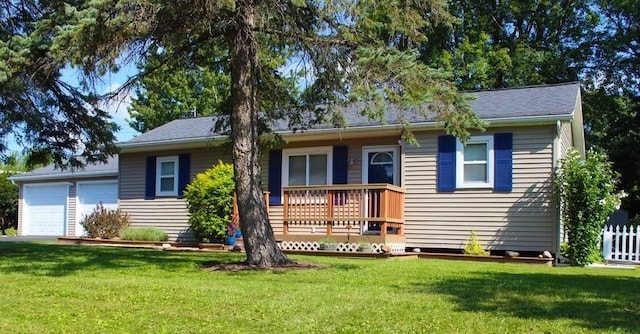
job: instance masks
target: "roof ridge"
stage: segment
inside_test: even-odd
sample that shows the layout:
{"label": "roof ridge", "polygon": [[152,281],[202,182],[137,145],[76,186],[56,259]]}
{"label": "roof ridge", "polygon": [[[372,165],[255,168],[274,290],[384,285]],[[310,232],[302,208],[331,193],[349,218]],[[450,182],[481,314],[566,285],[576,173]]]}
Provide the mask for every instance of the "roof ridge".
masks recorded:
{"label": "roof ridge", "polygon": [[489,92],[498,91],[520,90],[524,89],[556,87],[561,86],[568,86],[578,84],[580,84],[580,81],[570,81],[572,82],[567,82],[548,84],[544,84],[530,85],[513,87],[493,88],[476,89],[468,90],[462,90],[459,92],[466,93]]}

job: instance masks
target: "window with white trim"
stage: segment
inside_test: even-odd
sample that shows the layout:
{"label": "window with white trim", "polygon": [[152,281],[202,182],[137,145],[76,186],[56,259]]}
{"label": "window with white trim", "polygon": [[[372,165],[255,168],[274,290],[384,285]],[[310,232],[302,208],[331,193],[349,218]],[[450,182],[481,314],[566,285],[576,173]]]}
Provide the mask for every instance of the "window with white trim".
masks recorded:
{"label": "window with white trim", "polygon": [[494,174],[494,136],[474,136],[469,138],[465,146],[457,139],[456,144],[456,188],[492,188],[494,182],[493,178]]}
{"label": "window with white trim", "polygon": [[291,149],[283,150],[282,179],[283,186],[299,186],[326,185],[332,183],[332,147],[319,147],[317,148]]}
{"label": "window with white trim", "polygon": [[178,182],[178,156],[170,156],[168,157],[158,157],[156,161],[156,196],[177,196]]}

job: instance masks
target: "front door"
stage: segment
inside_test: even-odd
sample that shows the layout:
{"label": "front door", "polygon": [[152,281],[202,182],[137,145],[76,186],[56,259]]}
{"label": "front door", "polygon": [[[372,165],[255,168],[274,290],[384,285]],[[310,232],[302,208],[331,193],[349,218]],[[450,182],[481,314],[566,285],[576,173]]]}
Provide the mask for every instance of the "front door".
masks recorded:
{"label": "front door", "polygon": [[[398,150],[396,146],[378,146],[374,147],[363,147],[363,183],[368,184],[376,184],[383,183],[387,184],[398,185]],[[380,217],[380,211],[379,194],[367,193],[366,212],[369,217]],[[363,225],[363,231],[379,231],[381,226],[377,223],[368,223]]]}

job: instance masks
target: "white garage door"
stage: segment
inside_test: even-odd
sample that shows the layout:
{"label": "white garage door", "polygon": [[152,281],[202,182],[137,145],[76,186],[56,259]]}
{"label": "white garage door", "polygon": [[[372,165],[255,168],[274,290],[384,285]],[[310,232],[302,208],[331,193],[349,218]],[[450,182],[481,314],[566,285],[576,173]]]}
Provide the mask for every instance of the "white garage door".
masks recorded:
{"label": "white garage door", "polygon": [[80,221],[87,215],[91,214],[99,203],[102,202],[103,206],[108,209],[117,209],[118,190],[117,181],[97,182],[77,182],[77,196],[78,200],[76,226],[76,236],[81,236],[86,233],[80,224]]}
{"label": "white garage door", "polygon": [[61,236],[65,235],[65,225],[67,213],[68,184],[57,184],[25,185],[23,189],[23,199],[25,205],[23,209],[22,230],[22,235],[48,235]]}

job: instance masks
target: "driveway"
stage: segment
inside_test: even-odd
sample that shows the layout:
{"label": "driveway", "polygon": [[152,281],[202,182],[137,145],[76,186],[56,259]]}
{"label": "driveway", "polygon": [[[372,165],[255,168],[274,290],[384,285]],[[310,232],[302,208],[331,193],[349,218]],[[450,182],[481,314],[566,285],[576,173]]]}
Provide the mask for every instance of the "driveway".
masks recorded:
{"label": "driveway", "polygon": [[0,236],[0,242],[30,242],[51,241],[57,241],[58,236],[13,236],[9,237],[5,236]]}

